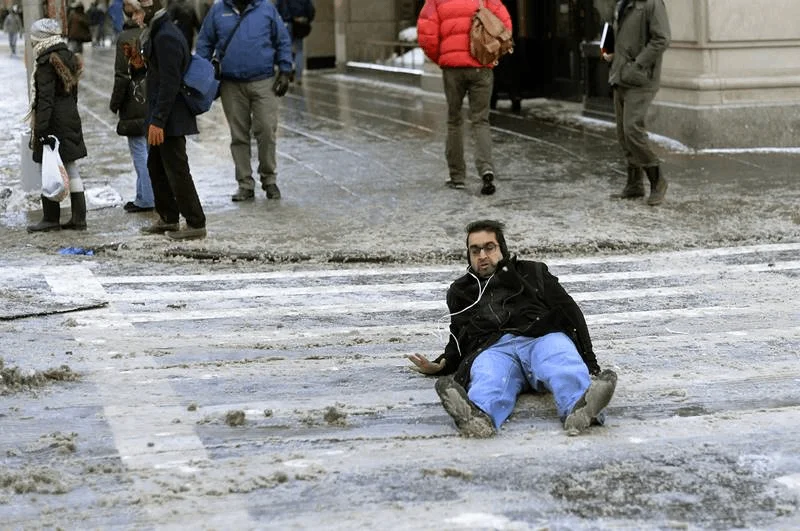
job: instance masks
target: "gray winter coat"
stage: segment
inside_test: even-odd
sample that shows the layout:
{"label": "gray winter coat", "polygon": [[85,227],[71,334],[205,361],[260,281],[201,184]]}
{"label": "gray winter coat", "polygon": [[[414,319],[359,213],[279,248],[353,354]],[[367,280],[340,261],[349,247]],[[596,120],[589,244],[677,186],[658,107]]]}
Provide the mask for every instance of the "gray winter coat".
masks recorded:
{"label": "gray winter coat", "polygon": [[663,0],[632,0],[620,16],[618,12],[619,2],[615,10],[614,21],[615,41],[614,56],[609,75],[609,84],[629,88],[633,87],[652,90],[657,90],[660,86],[662,60],[663,54],[670,44],[671,32],[666,10]]}

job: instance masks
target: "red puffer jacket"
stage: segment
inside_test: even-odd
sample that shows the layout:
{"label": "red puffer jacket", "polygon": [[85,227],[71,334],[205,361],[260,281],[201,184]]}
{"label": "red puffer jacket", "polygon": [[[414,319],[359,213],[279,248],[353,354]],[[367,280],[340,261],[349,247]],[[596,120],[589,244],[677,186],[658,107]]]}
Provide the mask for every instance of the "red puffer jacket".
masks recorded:
{"label": "red puffer jacket", "polygon": [[[478,9],[481,0],[426,0],[418,19],[417,28],[419,44],[427,56],[441,67],[484,67],[470,53],[469,36],[473,16]],[[507,28],[511,29],[512,25],[510,15],[500,0],[484,0],[484,5],[498,17]]]}

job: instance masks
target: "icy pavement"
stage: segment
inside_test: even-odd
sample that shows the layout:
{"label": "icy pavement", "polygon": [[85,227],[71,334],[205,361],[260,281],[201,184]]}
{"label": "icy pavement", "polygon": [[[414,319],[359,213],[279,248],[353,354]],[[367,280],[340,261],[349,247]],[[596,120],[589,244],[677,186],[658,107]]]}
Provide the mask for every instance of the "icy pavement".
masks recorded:
{"label": "icy pavement", "polygon": [[[178,252],[197,257],[235,257],[282,261],[400,261],[460,257],[463,225],[478,216],[505,220],[510,241],[525,254],[610,253],[746,243],[796,241],[800,238],[800,188],[795,174],[800,155],[792,151],[696,153],[666,139],[657,139],[670,187],[665,205],[654,209],[639,201],[613,201],[607,197],[623,186],[624,170],[611,125],[578,117],[576,104],[539,100],[525,101],[520,117],[502,109],[492,114],[494,150],[498,190],[492,197],[480,196],[478,178],[472,175],[466,192],[444,188],[447,173],[444,152],[445,105],[441,95],[331,72],[311,72],[304,86],[294,87],[282,101],[279,132],[279,181],[284,199],[267,202],[261,194],[254,203],[233,204],[229,196],[235,189],[227,128],[219,102],[198,120],[201,133],[188,141],[190,163],[208,219],[209,238],[179,245]],[[19,142],[26,99],[23,62],[0,52],[0,65],[9,81],[0,88],[1,136],[0,208],[2,227],[0,239],[9,257],[24,255],[32,246],[46,254],[66,246],[108,249],[159,260],[174,254],[175,246],[165,239],[140,236],[137,229],[151,220],[148,215],[123,213],[120,205],[133,197],[135,178],[124,138],[114,134],[115,118],[107,109],[112,80],[112,50],[87,48],[85,75],[80,87],[80,105],[89,157],[79,162],[89,193],[89,232],[27,235],[23,226],[38,216],[36,193],[24,194],[19,183]]]}

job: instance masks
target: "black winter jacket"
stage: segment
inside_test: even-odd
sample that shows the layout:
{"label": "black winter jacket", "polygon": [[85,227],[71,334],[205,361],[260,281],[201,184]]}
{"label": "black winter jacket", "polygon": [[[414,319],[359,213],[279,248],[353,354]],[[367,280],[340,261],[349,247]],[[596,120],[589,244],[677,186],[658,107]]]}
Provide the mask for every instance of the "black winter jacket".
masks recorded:
{"label": "black winter jacket", "polygon": [[316,12],[314,5],[312,0],[277,0],[276,7],[284,21],[288,23],[292,21],[294,17],[304,17],[308,19],[308,22],[313,22]]}
{"label": "black winter jacket", "polygon": [[444,352],[435,361],[446,360],[445,368],[438,375],[455,373],[455,378],[462,386],[467,387],[472,364],[479,354],[507,333],[530,337],[538,337],[554,332],[563,332],[572,339],[590,373],[595,374],[600,371],[592,346],[585,320],[580,308],[543,263],[519,260],[513,258],[499,262],[495,275],[491,277],[485,290],[478,303],[471,307],[479,297],[479,282],[473,274],[468,273],[453,282],[447,292],[447,304],[451,317],[449,341]]}
{"label": "black winter jacket", "polygon": [[59,152],[62,161],[71,162],[87,156],[87,152],[82,133],[82,126],[77,104],[78,81],[83,69],[81,58],[69,51],[65,43],[59,43],[43,52],[36,60],[37,64],[34,80],[36,93],[34,105],[32,140],[33,160],[40,164],[42,160],[42,145],[38,139],[53,134],[60,141]]}
{"label": "black winter jacket", "polygon": [[163,128],[166,136],[184,136],[198,133],[196,118],[189,110],[180,92],[183,77],[190,60],[190,52],[184,36],[164,10],[151,20],[149,28],[141,35],[142,46],[147,66],[147,82],[148,114],[146,123]]}
{"label": "black winter jacket", "polygon": [[117,127],[117,133],[124,136],[142,136],[146,135],[145,120],[147,115],[146,82],[146,68],[136,68],[130,64],[124,50],[126,46],[131,46],[138,50],[138,40],[143,30],[138,25],[131,21],[126,21],[123,30],[118,36],[117,41],[114,82],[109,107],[114,114],[119,113],[119,121]]}

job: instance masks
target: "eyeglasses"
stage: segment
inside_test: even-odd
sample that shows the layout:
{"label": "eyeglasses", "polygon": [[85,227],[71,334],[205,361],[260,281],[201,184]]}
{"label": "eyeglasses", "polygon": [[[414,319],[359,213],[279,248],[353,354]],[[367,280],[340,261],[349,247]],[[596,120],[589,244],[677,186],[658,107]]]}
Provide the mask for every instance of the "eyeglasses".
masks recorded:
{"label": "eyeglasses", "polygon": [[498,244],[491,242],[483,246],[473,245],[469,247],[469,251],[472,256],[480,256],[481,252],[485,251],[487,255],[491,254],[493,252],[498,248]]}

